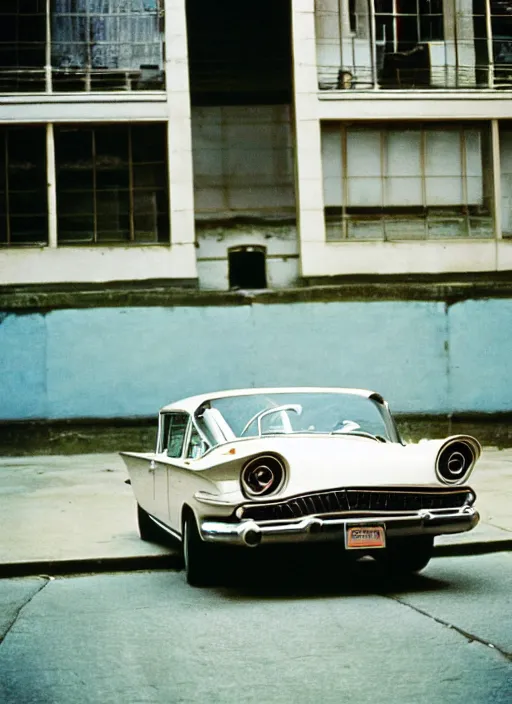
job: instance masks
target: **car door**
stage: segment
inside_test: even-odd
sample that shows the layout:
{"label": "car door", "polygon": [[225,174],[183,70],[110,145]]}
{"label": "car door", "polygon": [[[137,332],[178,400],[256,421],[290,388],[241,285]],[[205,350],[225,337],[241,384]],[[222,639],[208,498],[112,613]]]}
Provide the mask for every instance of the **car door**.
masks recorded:
{"label": "car door", "polygon": [[172,489],[169,494],[169,510],[172,521],[171,526],[176,532],[181,533],[181,514],[184,503],[188,503],[198,487],[194,469],[195,460],[199,459],[209,447],[208,442],[200,434],[192,422],[190,422],[186,436],[181,460],[174,465],[172,476]]}
{"label": "car door", "polygon": [[155,516],[167,524],[174,524],[171,508],[173,504],[172,495],[176,490],[179,482],[178,474],[183,466],[183,456],[190,418],[187,412],[176,411],[166,414],[163,419],[163,440],[160,452],[155,462],[154,473],[154,496]]}

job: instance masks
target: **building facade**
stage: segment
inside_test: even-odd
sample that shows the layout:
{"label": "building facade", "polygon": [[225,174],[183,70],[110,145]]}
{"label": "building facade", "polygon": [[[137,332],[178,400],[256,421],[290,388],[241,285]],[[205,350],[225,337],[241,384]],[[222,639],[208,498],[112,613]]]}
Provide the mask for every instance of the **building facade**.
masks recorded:
{"label": "building facade", "polygon": [[283,288],[346,276],[512,271],[512,1],[491,0],[260,0],[248,3],[183,0],[3,0],[0,9],[0,282],[4,285],[87,283],[152,280],[204,289]]}

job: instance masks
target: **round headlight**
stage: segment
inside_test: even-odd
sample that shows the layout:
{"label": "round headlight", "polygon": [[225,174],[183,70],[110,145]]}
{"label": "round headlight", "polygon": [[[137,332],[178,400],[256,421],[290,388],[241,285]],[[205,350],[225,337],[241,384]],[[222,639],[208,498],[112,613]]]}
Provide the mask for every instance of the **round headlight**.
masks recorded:
{"label": "round headlight", "polygon": [[437,470],[442,480],[448,483],[457,483],[463,480],[463,479],[471,468],[476,458],[473,450],[469,444],[460,441],[456,441],[447,445],[440,453],[437,462]]}
{"label": "round headlight", "polygon": [[277,491],[282,486],[285,475],[284,465],[278,458],[272,455],[262,455],[249,461],[242,470],[241,478],[242,488],[245,494],[250,498],[267,496]]}

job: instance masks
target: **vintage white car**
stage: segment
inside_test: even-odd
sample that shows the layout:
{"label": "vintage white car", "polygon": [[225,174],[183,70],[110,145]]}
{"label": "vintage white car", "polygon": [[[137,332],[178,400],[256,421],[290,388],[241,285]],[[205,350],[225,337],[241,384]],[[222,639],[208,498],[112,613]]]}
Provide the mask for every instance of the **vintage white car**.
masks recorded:
{"label": "vintage white car", "polygon": [[468,531],[478,523],[479,516],[473,505],[476,497],[467,482],[482,449],[474,437],[459,435],[440,440],[423,440],[416,444],[404,444],[386,402],[378,393],[357,389],[331,388],[262,388],[226,391],[192,397],[167,405],[159,413],[156,451],[146,453],[122,452],[137,502],[140,538],[153,541],[163,530],[182,542],[187,581],[194,586],[208,583],[216,569],[219,545],[253,548],[272,544],[332,542],[333,548],[355,557],[370,555],[383,562],[386,569],[403,572],[419,571],[426,566],[432,554],[435,535]]}

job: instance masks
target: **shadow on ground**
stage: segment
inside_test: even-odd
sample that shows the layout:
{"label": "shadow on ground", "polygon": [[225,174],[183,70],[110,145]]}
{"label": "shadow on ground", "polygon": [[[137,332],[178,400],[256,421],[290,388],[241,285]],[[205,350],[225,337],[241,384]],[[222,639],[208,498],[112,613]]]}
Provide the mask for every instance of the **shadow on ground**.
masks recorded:
{"label": "shadow on ground", "polygon": [[299,551],[279,553],[245,551],[231,557],[228,564],[222,564],[211,588],[228,599],[297,599],[371,595],[399,594],[403,592],[437,592],[453,588],[453,584],[428,577],[428,570],[424,573],[404,575],[392,575],[376,560],[367,557],[357,561],[347,559],[338,553],[317,554]]}

